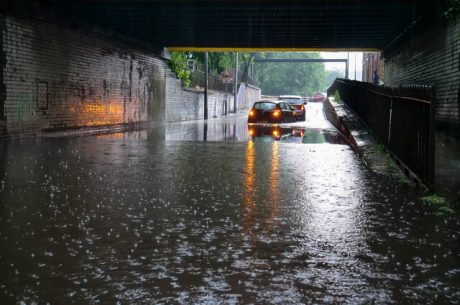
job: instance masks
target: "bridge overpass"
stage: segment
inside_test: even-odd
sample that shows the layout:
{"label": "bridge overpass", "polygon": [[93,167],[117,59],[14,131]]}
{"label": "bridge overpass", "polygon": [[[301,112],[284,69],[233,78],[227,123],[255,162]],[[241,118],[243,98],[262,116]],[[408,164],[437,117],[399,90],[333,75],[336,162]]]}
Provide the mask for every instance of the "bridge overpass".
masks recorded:
{"label": "bridge overpass", "polygon": [[178,0],[133,0],[89,0],[46,1],[20,0],[6,6],[17,11],[23,11],[46,20],[54,20],[63,25],[89,30],[101,30],[131,38],[156,46],[176,47],[231,48],[292,48],[306,50],[383,50],[393,45],[407,33],[424,22],[431,23],[445,7],[442,1],[411,1],[390,0],[386,1],[370,0],[366,1],[350,0],[289,0],[285,1],[263,0],[246,1],[242,0],[194,0],[190,1]]}

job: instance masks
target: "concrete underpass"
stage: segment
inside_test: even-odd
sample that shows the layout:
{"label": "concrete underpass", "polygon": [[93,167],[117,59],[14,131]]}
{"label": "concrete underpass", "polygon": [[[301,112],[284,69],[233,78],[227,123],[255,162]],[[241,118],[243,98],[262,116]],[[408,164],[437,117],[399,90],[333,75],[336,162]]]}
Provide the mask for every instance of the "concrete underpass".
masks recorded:
{"label": "concrete underpass", "polygon": [[[21,0],[0,5],[0,251],[0,304],[456,304],[460,303],[458,221],[460,82],[460,24],[457,16],[460,10],[455,1],[261,1],[45,1]],[[249,52],[268,51],[380,51],[377,61],[383,65],[384,87],[341,79],[334,82],[344,101],[307,102],[305,121],[276,124],[247,124],[248,110],[255,101],[267,98],[258,86],[237,80],[240,91],[205,90],[199,87],[185,88],[169,67],[170,52],[177,50]],[[416,110],[405,120],[400,120],[398,104],[410,101],[424,106],[419,139],[425,131],[430,152],[427,163],[430,180],[416,179],[417,171],[409,166],[393,146],[396,140],[410,142],[413,129],[393,130],[416,117]],[[390,126],[379,123],[385,116],[378,103],[390,104]],[[375,121],[383,126],[383,131],[372,129]],[[378,106],[361,110],[368,102]]]}

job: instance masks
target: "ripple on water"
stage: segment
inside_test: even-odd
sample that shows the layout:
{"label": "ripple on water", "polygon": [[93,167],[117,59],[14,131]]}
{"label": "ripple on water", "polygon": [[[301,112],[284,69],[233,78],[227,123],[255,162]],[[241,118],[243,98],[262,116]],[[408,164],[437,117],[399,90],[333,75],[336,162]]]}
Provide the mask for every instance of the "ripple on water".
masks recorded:
{"label": "ripple on water", "polygon": [[0,303],[84,303],[235,304],[307,304],[311,303],[372,304],[458,304],[460,300],[458,278],[460,274],[457,238],[460,226],[454,218],[440,218],[420,202],[417,191],[398,181],[382,177],[367,170],[353,152],[344,145],[300,145],[289,143],[241,143],[151,142],[142,139],[108,140],[103,138],[79,139],[38,143],[26,150],[18,143],[11,143],[0,172],[0,199],[3,211],[0,215]]}

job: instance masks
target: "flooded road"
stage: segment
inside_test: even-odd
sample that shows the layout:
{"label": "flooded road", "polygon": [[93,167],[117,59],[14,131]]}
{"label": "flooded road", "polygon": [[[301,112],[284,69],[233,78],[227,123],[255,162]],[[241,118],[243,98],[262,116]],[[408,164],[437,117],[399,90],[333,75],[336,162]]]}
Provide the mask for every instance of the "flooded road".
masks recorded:
{"label": "flooded road", "polygon": [[409,185],[371,172],[322,116],[317,107],[309,106],[307,121],[279,126],[247,126],[244,115],[235,115],[226,119],[170,124],[146,131],[74,138],[52,138],[0,144],[0,304],[370,304],[459,304],[460,298],[459,220],[454,216],[441,216],[420,201],[421,193]]}

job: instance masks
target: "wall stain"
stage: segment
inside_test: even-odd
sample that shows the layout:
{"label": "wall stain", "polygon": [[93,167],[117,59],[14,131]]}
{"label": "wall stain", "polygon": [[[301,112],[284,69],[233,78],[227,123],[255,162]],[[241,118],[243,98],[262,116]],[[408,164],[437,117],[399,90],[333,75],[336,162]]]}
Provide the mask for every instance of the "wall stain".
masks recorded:
{"label": "wall stain", "polygon": [[84,86],[82,84],[79,88],[78,93],[79,98],[80,96],[80,102],[83,103],[84,103],[84,102],[86,98],[86,91]]}
{"label": "wall stain", "polygon": [[104,79],[103,82],[103,97],[107,98],[109,95],[109,85],[107,81],[107,80]]}
{"label": "wall stain", "polygon": [[131,104],[132,100],[132,84],[133,68],[133,61],[131,58],[130,63],[129,81],[128,93],[129,95],[129,101]]}

